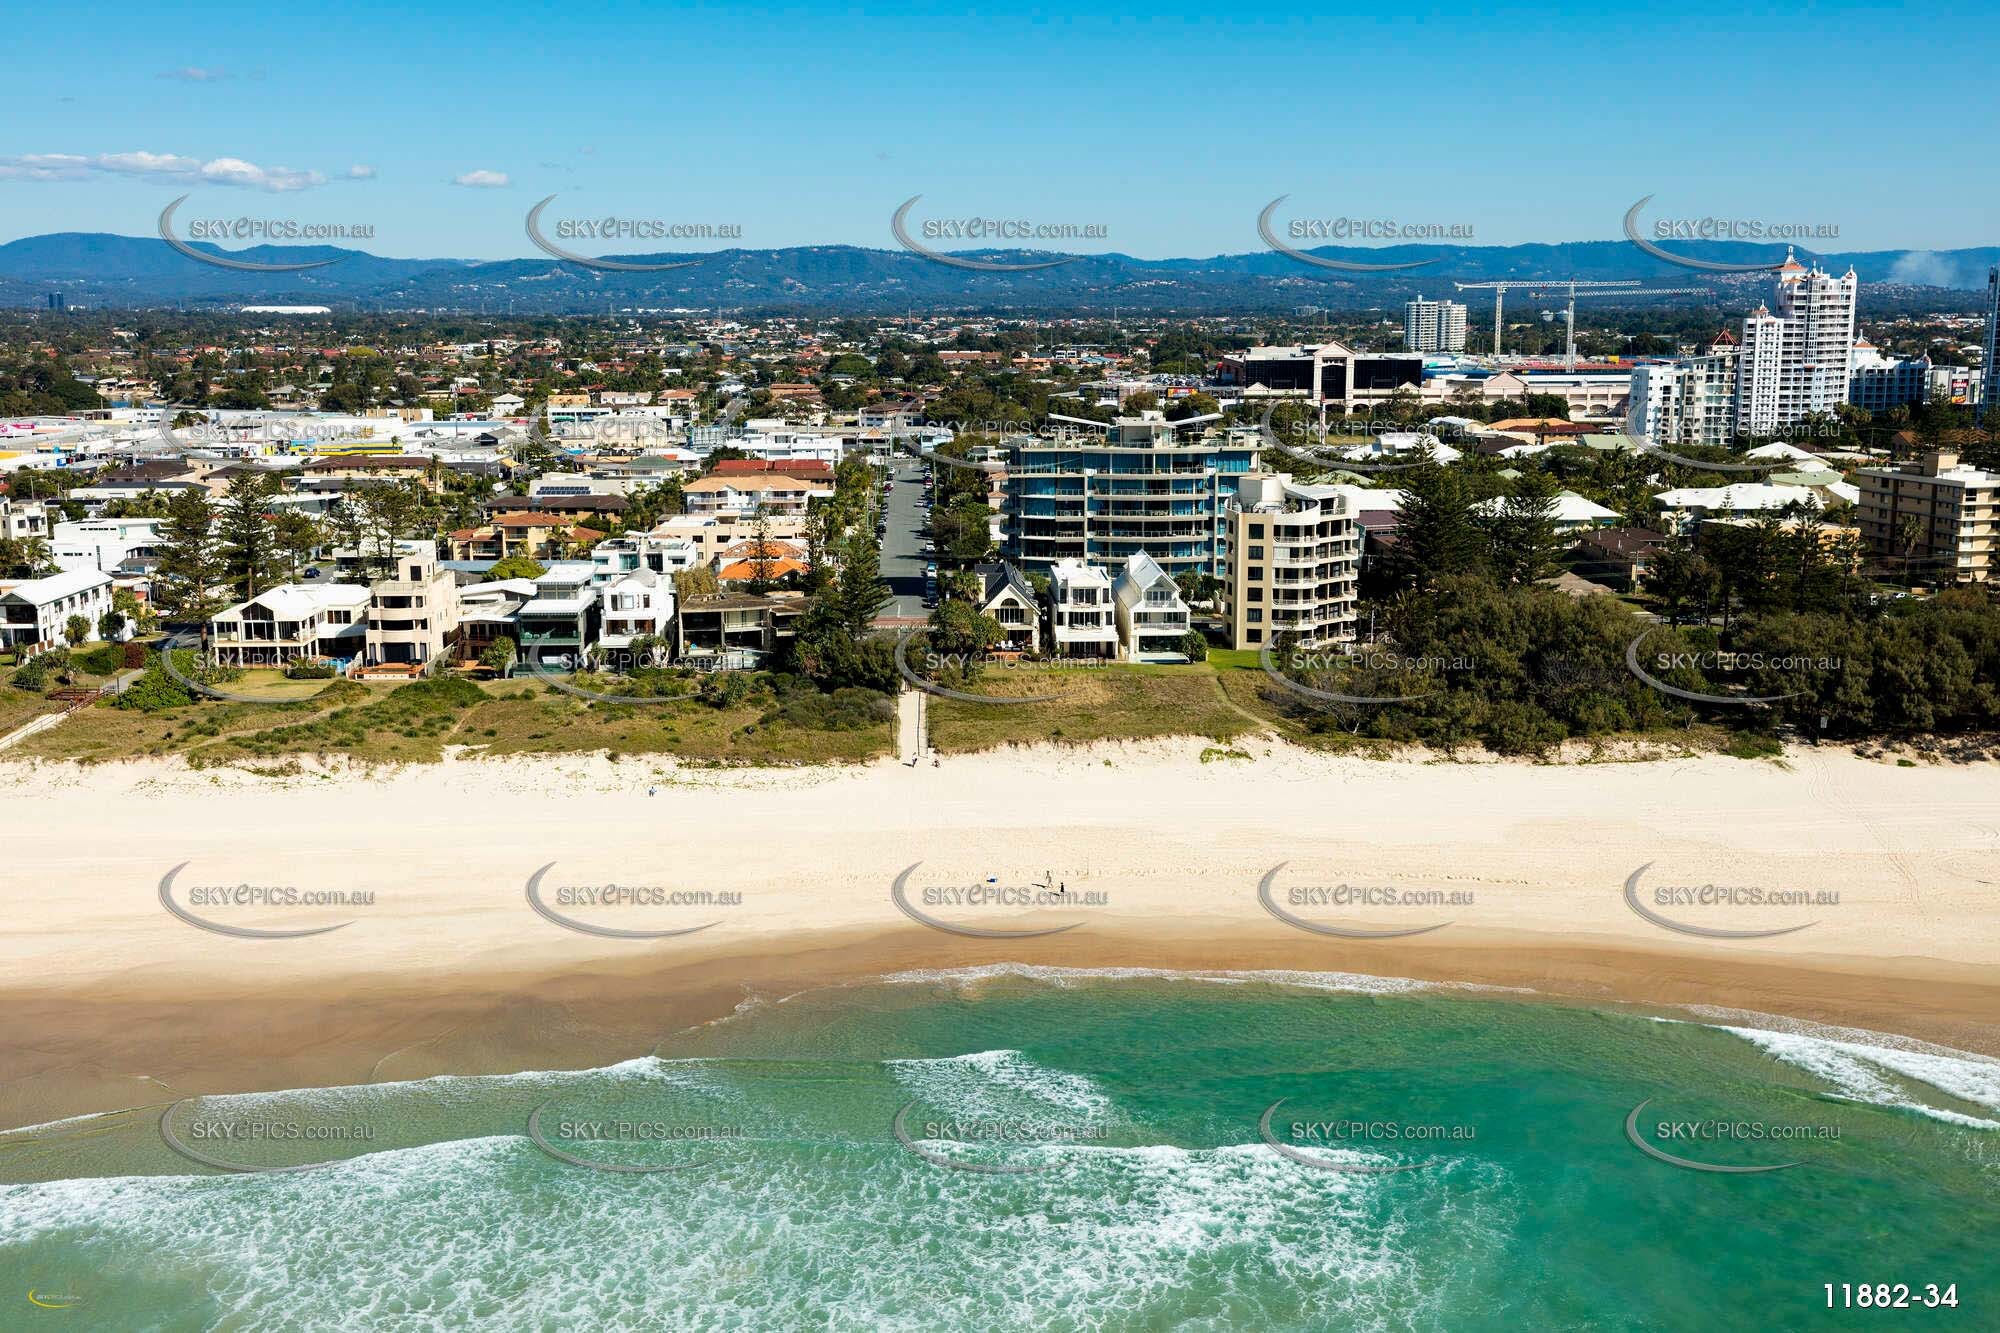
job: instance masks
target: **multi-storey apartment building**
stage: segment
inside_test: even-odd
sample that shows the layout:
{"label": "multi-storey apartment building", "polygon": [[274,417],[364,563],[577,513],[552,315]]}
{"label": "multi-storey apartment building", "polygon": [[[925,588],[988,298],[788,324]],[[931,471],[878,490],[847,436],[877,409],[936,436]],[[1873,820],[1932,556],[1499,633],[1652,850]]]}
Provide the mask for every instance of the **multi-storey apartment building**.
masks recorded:
{"label": "multi-storey apartment building", "polygon": [[1987,420],[2000,404],[2000,346],[2000,266],[1989,269],[1988,307],[1982,366],[1983,389],[1980,397],[1982,420]]}
{"label": "multi-storey apartment building", "polygon": [[1405,305],[1404,340],[1406,350],[1418,352],[1464,351],[1467,340],[1467,306],[1447,300],[1428,300],[1420,296]]}
{"label": "multi-storey apartment building", "polygon": [[1719,446],[1728,444],[1735,436],[1738,343],[1726,330],[1720,333],[1704,354],[1669,363],[1645,364],[1634,368],[1631,381],[1629,430],[1636,436],[1655,446],[1694,445]]}
{"label": "multi-storey apartment building", "polygon": [[1738,364],[1737,436],[1773,437],[1812,414],[1830,415],[1847,397],[1855,328],[1857,277],[1852,269],[1838,279],[1815,267],[1807,269],[1790,255],[1778,272],[1773,307],[1760,306],[1745,317]]}
{"label": "multi-storey apartment building", "polygon": [[1297,485],[1286,475],[1260,473],[1241,477],[1227,512],[1228,556],[1224,579],[1224,607],[1233,648],[1254,649],[1267,645],[1281,632],[1291,631],[1300,647],[1314,647],[1354,638],[1361,539],[1355,516],[1339,487]]}
{"label": "multi-storey apartment building", "polygon": [[1113,565],[1138,552],[1151,556],[1168,574],[1219,573],[1222,543],[1221,515],[1235,477],[1255,466],[1255,440],[1202,435],[1212,416],[1169,421],[1156,411],[1104,424],[1064,418],[1064,435],[1054,441],[1024,436],[1007,441],[1003,550],[1008,558],[1030,572],[1044,572],[1063,559]]}
{"label": "multi-storey apartment building", "polygon": [[1913,570],[1946,582],[1984,582],[1996,577],[1996,547],[2000,547],[2000,474],[1960,465],[1956,453],[1939,451],[1900,467],[1860,469],[1859,526],[1872,554],[1910,563]]}
{"label": "multi-storey apartment building", "polygon": [[1885,356],[1864,338],[1854,343],[1849,373],[1848,402],[1872,412],[1885,411],[1897,406],[1915,406],[1928,402],[1932,393],[1931,378],[1932,364],[1928,356],[1894,359]]}

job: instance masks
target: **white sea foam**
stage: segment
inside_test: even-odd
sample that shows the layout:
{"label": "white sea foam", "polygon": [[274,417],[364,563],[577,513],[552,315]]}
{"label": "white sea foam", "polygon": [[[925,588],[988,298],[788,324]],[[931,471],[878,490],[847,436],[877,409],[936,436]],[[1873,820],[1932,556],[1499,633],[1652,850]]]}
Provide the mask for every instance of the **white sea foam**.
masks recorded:
{"label": "white sea foam", "polygon": [[1887,1076],[1894,1075],[1926,1085],[1955,1099],[2000,1112],[2000,1061],[1961,1052],[1944,1053],[1860,1043],[1804,1033],[1719,1025],[1720,1029],[1752,1043],[1772,1056],[1827,1081],[1846,1097],[1874,1104],[1910,1109],[1937,1120],[1982,1129],[2000,1129],[2000,1121],[1936,1106],[1908,1095]]}
{"label": "white sea foam", "polygon": [[935,1109],[961,1115],[1001,1115],[1029,1109],[1045,1112],[1051,1108],[1101,1125],[1113,1116],[1113,1100],[1092,1077],[1050,1068],[1027,1058],[1020,1051],[1001,1049],[937,1059],[896,1059],[883,1062],[898,1080]]}
{"label": "white sea foam", "polygon": [[1233,985],[1259,983],[1348,994],[1402,994],[1435,991],[1465,991],[1534,994],[1530,989],[1465,983],[1439,982],[1356,973],[1276,969],[1247,970],[1128,967],[1077,968],[1007,962],[954,968],[905,970],[880,977],[885,983],[951,985],[963,989],[997,978],[1028,979],[1067,989],[1105,980],[1154,979]]}

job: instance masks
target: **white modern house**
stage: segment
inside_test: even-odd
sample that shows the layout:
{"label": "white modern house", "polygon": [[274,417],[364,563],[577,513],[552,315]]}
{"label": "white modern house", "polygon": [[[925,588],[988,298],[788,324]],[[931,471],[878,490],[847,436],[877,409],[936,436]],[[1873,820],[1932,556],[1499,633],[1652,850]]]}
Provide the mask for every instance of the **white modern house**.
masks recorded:
{"label": "white modern house", "polygon": [[347,662],[366,655],[370,590],[365,585],[338,583],[294,584],[281,585],[217,613],[209,623],[209,643],[215,661],[226,666],[280,666],[303,658],[328,658]]}
{"label": "white modern house", "polygon": [[675,610],[675,590],[671,575],[642,569],[618,576],[598,589],[603,622],[598,643],[607,650],[626,649],[637,637],[650,636],[671,643]]}
{"label": "white modern house", "polygon": [[1735,518],[1782,510],[1790,504],[1802,504],[1815,509],[1826,507],[1821,490],[1802,486],[1746,481],[1725,486],[1676,488],[1655,494],[1653,498],[1665,517],[1686,530],[1703,518]]}
{"label": "white modern house", "polygon": [[64,645],[66,624],[71,616],[80,615],[89,623],[88,637],[97,637],[99,619],[112,609],[112,579],[107,575],[94,570],[66,571],[36,579],[0,582],[0,647],[33,651]]}
{"label": "white modern house", "polygon": [[50,545],[52,557],[62,570],[93,570],[116,575],[148,575],[159,565],[160,530],[168,520],[156,517],[98,518],[56,523]]}
{"label": "white modern house", "polygon": [[1112,584],[1117,630],[1127,661],[1185,660],[1181,642],[1190,630],[1190,612],[1175,581],[1148,555],[1142,552],[1128,555]]}
{"label": "white modern house", "polygon": [[605,540],[591,549],[593,580],[600,588],[629,573],[646,571],[667,576],[690,569],[704,562],[701,551],[689,536],[654,533],[629,534]]}
{"label": "white modern house", "polygon": [[1117,658],[1120,646],[1110,577],[1104,568],[1071,559],[1055,561],[1049,571],[1051,587],[1049,612],[1051,652],[1057,657]]}
{"label": "white modern house", "polygon": [[456,579],[449,569],[441,568],[434,547],[428,542],[400,542],[392,574],[372,584],[367,620],[366,659],[369,665],[403,665],[423,668],[441,656],[458,628],[459,605]]}

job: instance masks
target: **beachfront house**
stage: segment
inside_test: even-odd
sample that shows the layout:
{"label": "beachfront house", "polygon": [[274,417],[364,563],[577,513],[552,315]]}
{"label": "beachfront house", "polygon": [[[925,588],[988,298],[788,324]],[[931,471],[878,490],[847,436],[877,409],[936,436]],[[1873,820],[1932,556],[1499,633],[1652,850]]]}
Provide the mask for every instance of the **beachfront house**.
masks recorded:
{"label": "beachfront house", "polygon": [[1069,558],[1052,563],[1049,573],[1051,588],[1049,614],[1050,641],[1053,655],[1060,657],[1117,658],[1120,645],[1113,603],[1111,578],[1103,568]]}
{"label": "beachfront house", "polygon": [[0,581],[0,647],[32,653],[63,645],[69,617],[82,616],[89,626],[87,637],[97,638],[99,619],[112,609],[112,578],[96,570],[75,570],[21,581]]}
{"label": "beachfront house", "polygon": [[423,669],[443,655],[458,626],[459,603],[456,579],[450,570],[441,567],[433,547],[427,543],[404,543],[396,556],[393,573],[373,583],[367,619],[366,660],[369,665],[403,665]]}
{"label": "beachfront house", "polygon": [[1118,637],[1127,661],[1185,661],[1183,642],[1191,627],[1190,613],[1177,584],[1151,557],[1142,552],[1128,555],[1118,571],[1112,590]]}
{"label": "beachfront house", "polygon": [[1007,650],[1034,653],[1040,652],[1041,637],[1039,630],[1040,610],[1034,590],[1022,573],[1009,562],[988,562],[975,565],[971,571],[976,581],[975,608],[979,614],[990,616],[999,623],[1005,635],[1003,645]]}
{"label": "beachfront house", "polygon": [[315,582],[284,584],[218,612],[209,622],[208,639],[213,659],[220,665],[238,667],[276,667],[298,660],[325,658],[344,663],[365,656],[371,590],[360,584]]}
{"label": "beachfront house", "polygon": [[676,606],[674,583],[670,575],[647,570],[636,570],[617,577],[600,588],[599,593],[602,610],[602,627],[598,645],[607,650],[628,649],[636,638],[647,636],[662,640],[663,649],[671,644]]}
{"label": "beachfront house", "polygon": [[570,665],[578,660],[595,637],[599,613],[598,594],[592,582],[592,565],[581,561],[565,561],[550,565],[536,581],[536,595],[518,610],[518,651],[522,660],[533,664]]}

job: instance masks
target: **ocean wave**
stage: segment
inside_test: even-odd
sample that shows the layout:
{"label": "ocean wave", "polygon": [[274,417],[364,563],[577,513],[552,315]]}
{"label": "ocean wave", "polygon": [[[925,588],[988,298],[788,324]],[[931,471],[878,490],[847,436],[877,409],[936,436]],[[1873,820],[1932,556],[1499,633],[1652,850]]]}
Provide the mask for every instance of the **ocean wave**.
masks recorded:
{"label": "ocean wave", "polygon": [[1805,1033],[1716,1025],[1784,1062],[1819,1077],[1853,1100],[1911,1110],[1940,1121],[1985,1130],[2000,1129],[2000,1120],[1978,1117],[1928,1103],[1903,1092],[1888,1076],[1893,1075],[1923,1084],[1955,1099],[2000,1112],[2000,1063],[1965,1053],[1946,1054],[1837,1040]]}
{"label": "ocean wave", "polygon": [[1241,970],[1227,969],[1180,969],[1141,967],[1082,968],[1006,962],[953,968],[904,970],[878,978],[889,984],[937,984],[968,988],[981,982],[1002,978],[1018,978],[1069,988],[1106,980],[1153,979],[1232,985],[1259,983],[1348,994],[1402,994],[1441,991],[1457,991],[1534,994],[1529,988],[1435,981],[1342,972],[1276,969]]}
{"label": "ocean wave", "polygon": [[883,1062],[900,1082],[935,1109],[965,1116],[1003,1115],[1028,1110],[1056,1109],[1098,1124],[1109,1122],[1114,1112],[1113,1100],[1091,1076],[1056,1070],[1030,1059],[1017,1050],[1001,1049],[936,1059],[892,1059]]}

